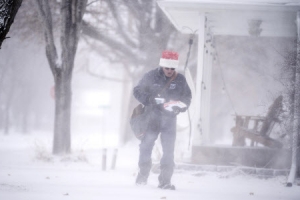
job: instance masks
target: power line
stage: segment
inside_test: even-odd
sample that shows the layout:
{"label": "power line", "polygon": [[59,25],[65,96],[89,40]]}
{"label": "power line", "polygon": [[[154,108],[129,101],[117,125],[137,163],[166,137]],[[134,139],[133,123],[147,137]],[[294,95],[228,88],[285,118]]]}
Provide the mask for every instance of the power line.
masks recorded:
{"label": "power line", "polygon": [[218,57],[217,48],[215,47],[216,52],[214,56],[214,60],[216,60],[217,64],[218,68],[219,66],[222,82],[223,82],[223,86],[222,90],[224,89],[225,92],[230,102],[232,108],[236,116],[237,115],[238,115],[235,108],[231,97],[227,88],[224,76],[223,70]]}

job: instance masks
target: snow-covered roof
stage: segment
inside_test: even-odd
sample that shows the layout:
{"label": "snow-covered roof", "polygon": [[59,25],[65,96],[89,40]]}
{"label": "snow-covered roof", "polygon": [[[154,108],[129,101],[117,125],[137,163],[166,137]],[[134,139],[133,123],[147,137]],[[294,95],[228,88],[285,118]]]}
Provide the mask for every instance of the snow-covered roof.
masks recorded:
{"label": "snow-covered roof", "polygon": [[247,5],[247,4],[258,5],[280,5],[280,6],[284,5],[288,6],[289,5],[300,5],[300,4],[299,0],[165,0],[163,1],[170,2],[192,2],[203,3],[222,4],[234,4],[234,5],[238,4],[242,4]]}
{"label": "snow-covered roof", "polygon": [[225,0],[158,0],[157,3],[175,26],[180,31],[184,33],[191,33],[191,30],[197,30],[199,27],[198,23],[199,17],[199,13],[205,13],[207,20],[207,24],[210,28],[213,34],[218,35],[249,35],[249,27],[252,22],[261,22],[259,26],[262,30],[260,34],[262,36],[274,36],[291,37],[296,35],[296,23],[295,23],[297,11],[300,11],[300,0],[231,0],[233,1]]}

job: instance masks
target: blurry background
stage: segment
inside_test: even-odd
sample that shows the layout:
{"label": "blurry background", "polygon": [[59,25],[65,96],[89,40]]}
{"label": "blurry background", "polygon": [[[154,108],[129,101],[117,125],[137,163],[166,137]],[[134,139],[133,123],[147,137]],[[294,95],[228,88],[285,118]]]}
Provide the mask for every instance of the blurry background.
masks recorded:
{"label": "blurry background", "polygon": [[[158,66],[161,50],[168,49],[179,51],[181,65],[178,71],[183,73],[188,47],[188,40],[191,35],[184,35],[175,30],[159,8],[155,0],[143,1],[102,0],[100,1],[89,1],[84,19],[83,28],[79,41],[73,73],[72,86],[72,106],[71,129],[72,135],[83,135],[91,138],[88,145],[92,147],[115,146],[123,145],[134,137],[128,125],[131,110],[137,103],[132,94],[132,89],[145,72]],[[230,130],[234,125],[234,114],[251,115],[265,115],[269,106],[273,103],[274,99],[286,89],[286,84],[282,69],[289,53],[295,49],[294,38],[237,37],[229,36],[219,36],[214,38],[215,54],[213,65],[213,71],[211,101],[211,143],[219,143],[231,145],[232,137]],[[0,132],[8,135],[15,132],[23,134],[29,134],[36,131],[52,133],[54,124],[54,105],[53,90],[54,82],[45,53],[45,44],[43,30],[38,16],[35,0],[25,0],[22,4],[8,35],[10,38],[5,41],[0,52]],[[182,115],[179,119],[179,131],[179,143],[184,142],[183,147],[187,149],[189,133],[187,119],[187,115]],[[51,6],[55,30],[56,42],[60,51],[59,42],[60,38],[59,9],[60,1],[51,1]],[[188,66],[192,75],[191,84],[195,84],[197,47],[197,37],[195,37]],[[191,85],[192,89],[196,86]]]}

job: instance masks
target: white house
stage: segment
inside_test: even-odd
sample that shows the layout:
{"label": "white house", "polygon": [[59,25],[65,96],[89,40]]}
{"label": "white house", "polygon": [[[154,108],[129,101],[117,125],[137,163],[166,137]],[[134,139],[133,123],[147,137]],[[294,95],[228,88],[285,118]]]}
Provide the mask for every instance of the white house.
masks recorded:
{"label": "white house", "polygon": [[[297,37],[297,26],[299,30],[299,18],[300,14],[296,15],[300,10],[300,2],[297,0],[216,0],[158,0],[157,3],[177,29],[179,31],[183,33],[190,34],[196,32],[198,36],[198,59],[196,93],[196,102],[202,102],[196,105],[196,109],[197,113],[193,123],[194,144],[206,144],[209,140],[209,110],[204,108],[209,108],[210,100],[210,92],[203,92],[201,83],[205,82],[206,88],[210,88],[211,71],[209,66],[212,58],[211,53],[204,57],[204,46],[209,37],[219,35],[250,36],[285,37]],[[199,142],[196,136],[200,134],[198,128],[199,121],[201,121],[202,132],[203,138]]]}
{"label": "white house", "polygon": [[[211,47],[206,44],[212,37],[222,35],[239,36],[260,37],[291,37],[300,39],[300,0],[159,0],[156,2],[176,28],[180,32],[188,34],[196,33],[198,38],[198,58],[196,82],[196,94],[194,98],[196,101],[196,115],[193,119],[193,126],[192,130],[193,140],[193,146],[199,146],[209,144],[210,138],[210,110],[209,110],[211,99],[211,81],[212,73],[211,69],[212,59],[212,54],[206,54],[205,51],[214,51]],[[206,90],[203,89],[203,83],[205,83]]]}

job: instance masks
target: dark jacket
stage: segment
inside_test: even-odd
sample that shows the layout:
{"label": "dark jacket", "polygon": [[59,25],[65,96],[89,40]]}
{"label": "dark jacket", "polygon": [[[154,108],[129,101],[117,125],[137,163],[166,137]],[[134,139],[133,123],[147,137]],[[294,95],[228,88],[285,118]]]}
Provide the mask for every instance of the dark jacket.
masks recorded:
{"label": "dark jacket", "polygon": [[185,78],[182,74],[178,73],[177,76],[163,92],[161,91],[165,85],[166,85],[170,78],[166,77],[161,67],[159,67],[146,73],[134,89],[133,94],[136,99],[144,105],[147,106],[153,103],[149,101],[155,97],[165,98],[166,102],[172,100],[176,101],[180,101],[184,103],[188,106],[190,105],[192,96],[191,95],[191,91],[187,83]]}

